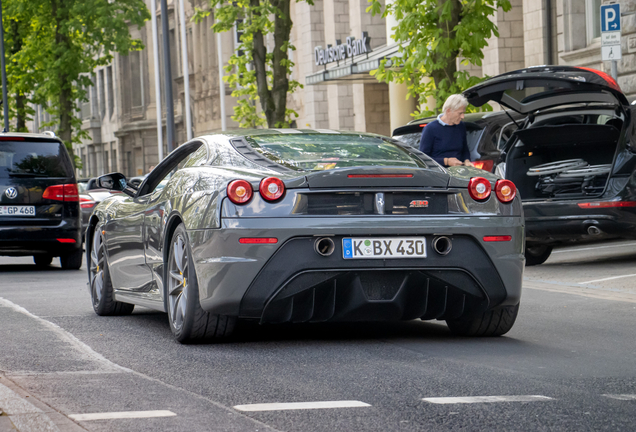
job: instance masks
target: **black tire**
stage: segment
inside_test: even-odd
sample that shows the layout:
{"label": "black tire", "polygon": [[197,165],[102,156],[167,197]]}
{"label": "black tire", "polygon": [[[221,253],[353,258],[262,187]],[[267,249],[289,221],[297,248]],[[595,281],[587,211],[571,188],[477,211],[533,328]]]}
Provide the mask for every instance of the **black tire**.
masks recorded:
{"label": "black tire", "polygon": [[168,313],[170,327],[176,340],[181,343],[189,343],[216,340],[225,338],[233,332],[236,322],[236,317],[212,314],[203,310],[200,305],[198,284],[192,258],[187,234],[184,225],[180,224],[175,230],[169,244],[168,262],[165,266],[164,289],[165,308]]}
{"label": "black tire", "polygon": [[73,252],[60,256],[60,264],[62,269],[71,270],[76,270],[81,268],[83,256],[83,251],[81,248]]}
{"label": "black tire", "polygon": [[45,267],[49,266],[52,262],[53,258],[51,255],[43,254],[38,254],[33,257],[35,265],[38,267]]}
{"label": "black tire", "polygon": [[446,322],[452,333],[461,336],[471,336],[484,337],[500,336],[508,332],[514,325],[519,309],[519,304],[512,306],[502,306],[486,312],[478,316],[464,319],[448,320]]}
{"label": "black tire", "polygon": [[526,262],[525,266],[533,266],[542,264],[548,259],[551,254],[553,247],[548,245],[526,245],[525,254]]}
{"label": "black tire", "polygon": [[117,316],[128,315],[132,313],[135,305],[116,301],[113,298],[113,287],[110,279],[109,268],[104,252],[105,247],[103,243],[103,239],[100,228],[96,228],[92,239],[90,253],[87,257],[90,257],[89,268],[89,284],[93,308],[96,314],[102,316]]}

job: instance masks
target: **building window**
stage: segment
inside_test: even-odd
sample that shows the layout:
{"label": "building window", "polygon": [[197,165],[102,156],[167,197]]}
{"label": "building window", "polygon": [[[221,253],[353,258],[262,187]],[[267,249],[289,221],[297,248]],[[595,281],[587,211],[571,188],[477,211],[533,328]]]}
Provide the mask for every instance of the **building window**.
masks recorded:
{"label": "building window", "polygon": [[105,89],[104,74],[104,70],[100,69],[98,72],[99,99],[99,109],[100,117],[104,117],[106,113]]}
{"label": "building window", "polygon": [[586,19],[587,41],[589,45],[599,40],[601,36],[601,26],[600,7],[602,3],[602,0],[586,0]]}
{"label": "building window", "polygon": [[108,66],[106,69],[107,85],[107,97],[109,113],[109,117],[112,117],[114,110],[114,87],[112,70],[112,66]]}

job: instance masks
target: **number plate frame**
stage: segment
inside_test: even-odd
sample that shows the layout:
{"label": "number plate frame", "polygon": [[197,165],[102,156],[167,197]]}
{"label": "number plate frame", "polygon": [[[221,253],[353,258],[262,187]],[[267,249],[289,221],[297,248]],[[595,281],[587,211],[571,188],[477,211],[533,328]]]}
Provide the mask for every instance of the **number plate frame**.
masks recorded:
{"label": "number plate frame", "polygon": [[[416,258],[426,258],[426,236],[415,236],[401,237],[347,237],[342,239],[343,259],[393,259]],[[366,242],[370,243],[367,246]],[[412,251],[412,254],[407,253]]]}
{"label": "number plate frame", "polygon": [[0,216],[28,217],[36,217],[36,211],[35,206],[18,206],[0,205]]}

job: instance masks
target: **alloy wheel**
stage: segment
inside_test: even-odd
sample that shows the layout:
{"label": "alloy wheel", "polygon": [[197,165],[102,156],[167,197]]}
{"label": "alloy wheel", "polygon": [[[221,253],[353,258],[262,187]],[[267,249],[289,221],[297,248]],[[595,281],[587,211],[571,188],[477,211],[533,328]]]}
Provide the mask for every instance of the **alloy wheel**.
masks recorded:
{"label": "alloy wheel", "polygon": [[96,229],[92,245],[90,259],[91,257],[90,268],[90,283],[93,304],[96,308],[103,296],[104,280],[104,251],[102,237],[98,227],[98,229]]}
{"label": "alloy wheel", "polygon": [[188,292],[188,279],[189,261],[187,245],[185,240],[181,234],[177,234],[172,240],[171,251],[168,272],[169,279],[168,286],[168,311],[171,323],[176,331],[180,331],[184,323],[186,312]]}

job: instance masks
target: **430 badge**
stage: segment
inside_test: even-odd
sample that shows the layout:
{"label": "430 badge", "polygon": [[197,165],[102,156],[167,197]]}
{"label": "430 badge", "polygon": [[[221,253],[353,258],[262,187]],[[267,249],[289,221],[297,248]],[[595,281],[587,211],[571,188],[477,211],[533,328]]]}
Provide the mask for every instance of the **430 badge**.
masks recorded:
{"label": "430 badge", "polygon": [[381,259],[404,258],[421,258],[426,257],[426,237],[374,237],[372,238],[343,238],[343,258],[348,259]]}

